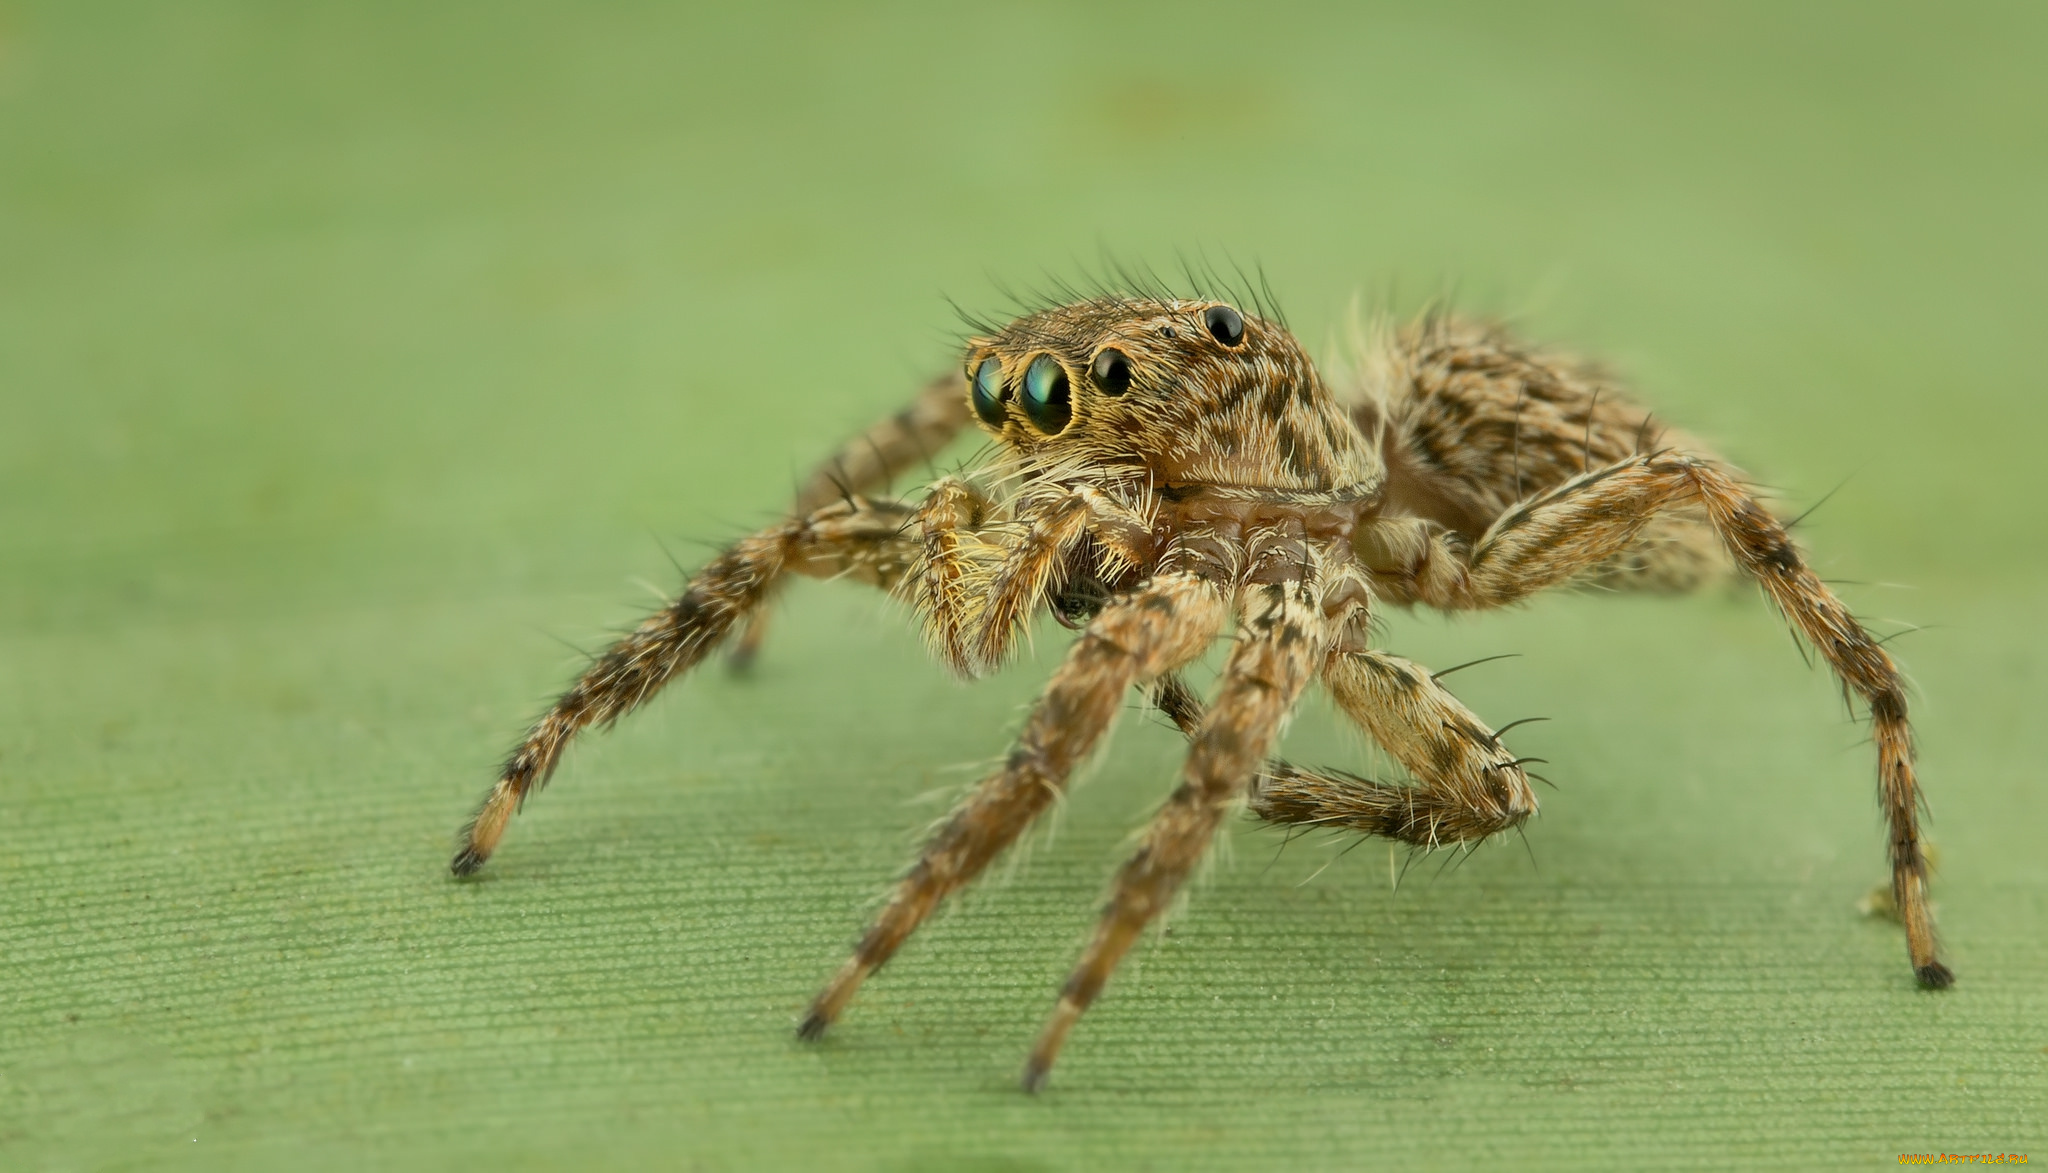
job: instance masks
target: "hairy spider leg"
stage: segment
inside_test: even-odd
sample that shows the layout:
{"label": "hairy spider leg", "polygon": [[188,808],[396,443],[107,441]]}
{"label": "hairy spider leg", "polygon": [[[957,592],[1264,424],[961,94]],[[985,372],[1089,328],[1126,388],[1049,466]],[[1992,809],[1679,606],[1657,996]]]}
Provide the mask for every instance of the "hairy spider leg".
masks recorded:
{"label": "hairy spider leg", "polygon": [[1205,706],[1201,699],[1178,672],[1164,674],[1157,679],[1149,691],[1149,699],[1185,736],[1192,738],[1199,733]]}
{"label": "hairy spider leg", "polygon": [[1169,907],[1179,889],[1208,850],[1221,821],[1245,793],[1306,685],[1313,677],[1329,640],[1329,624],[1312,574],[1290,582],[1260,583],[1244,588],[1238,638],[1221,676],[1218,692],[1187,755],[1180,784],[1147,829],[1138,851],[1117,872],[1108,906],[1033,1048],[1022,1077],[1025,1090],[1041,1089],[1071,1029],[1096,998],[1143,929]]}
{"label": "hairy spider leg", "polygon": [[1064,792],[1073,769],[1094,747],[1122,708],[1124,691],[1137,682],[1177,669],[1200,656],[1223,627],[1228,609],[1216,588],[1205,578],[1168,566],[1145,587],[1103,609],[1071,648],[1032,711],[1017,743],[1002,768],[985,780],[932,832],[919,856],[842,967],[814,999],[799,1027],[800,1038],[817,1039],[838,1017],[865,978],[891,957],[948,894],[970,882]]}
{"label": "hairy spider leg", "polygon": [[1000,667],[1014,646],[1019,629],[1057,584],[1070,555],[1083,538],[1091,537],[1127,566],[1151,563],[1150,526],[1143,517],[1094,486],[1084,485],[1054,497],[1042,498],[1020,507],[1018,521],[1027,526],[986,587],[980,623],[972,642],[971,657],[990,670]]}
{"label": "hairy spider leg", "polygon": [[979,490],[960,478],[948,477],[935,482],[916,512],[916,524],[924,558],[915,585],[915,607],[922,617],[925,637],[934,654],[962,678],[974,675],[974,663],[969,644],[985,600],[979,588],[988,562],[1004,557],[1001,547],[976,533],[995,507]]}
{"label": "hairy spider leg", "polygon": [[1632,457],[1565,482],[1509,510],[1469,552],[1448,532],[1434,529],[1407,574],[1425,603],[1450,611],[1507,605],[1568,578],[1624,548],[1659,511],[1697,504],[1739,566],[1755,578],[1800,634],[1825,657],[1840,680],[1868,705],[1879,761],[1880,798],[1888,823],[1894,899],[1906,931],[1910,958],[1921,985],[1940,989],[1953,983],[1953,973],[1940,959],[1927,902],[1928,867],[1917,819],[1923,801],[1915,778],[1913,745],[1903,684],[1894,661],[1809,567],[1782,524],[1717,463],[1692,455],[1661,452]]}
{"label": "hairy spider leg", "polygon": [[450,869],[457,875],[474,874],[493,853],[511,817],[530,794],[546,784],[570,739],[587,726],[611,723],[647,700],[670,680],[694,666],[736,626],[761,606],[781,576],[791,572],[822,578],[849,577],[893,590],[917,560],[918,544],[907,534],[913,515],[908,504],[851,497],[737,541],[696,574],[675,601],[653,615],[603,653],[547,711],[508,758],[497,781],[461,835]]}
{"label": "hairy spider leg", "polygon": [[1354,829],[1427,848],[1473,842],[1522,823],[1538,805],[1521,767],[1495,734],[1424,668],[1402,658],[1375,651],[1336,651],[1328,655],[1321,679],[1338,706],[1420,782],[1419,786],[1391,785],[1345,773],[1274,763],[1252,792],[1250,810],[1270,822]]}
{"label": "hairy spider leg", "polygon": [[[867,428],[815,468],[798,491],[791,516],[805,518],[836,501],[886,490],[896,478],[921,463],[929,464],[967,424],[971,418],[963,376],[951,372],[928,383],[906,407]],[[734,670],[745,670],[754,660],[769,628],[772,610],[761,606],[752,613],[726,655]]]}

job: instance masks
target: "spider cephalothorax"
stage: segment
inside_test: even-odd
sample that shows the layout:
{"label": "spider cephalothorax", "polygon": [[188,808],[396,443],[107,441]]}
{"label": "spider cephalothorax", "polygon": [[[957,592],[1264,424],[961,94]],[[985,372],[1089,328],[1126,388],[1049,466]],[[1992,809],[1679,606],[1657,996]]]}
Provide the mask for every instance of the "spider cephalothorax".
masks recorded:
{"label": "spider cephalothorax", "polygon": [[[802,491],[792,519],[737,542],[697,574],[680,597],[606,652],[529,732],[466,831],[452,868],[464,875],[483,865],[524,797],[543,784],[576,731],[621,716],[739,630],[742,657],[759,641],[764,606],[784,573],[857,578],[911,600],[939,657],[965,676],[1002,662],[1039,608],[1080,630],[1007,757],[937,828],[845,964],[813,1001],[798,1030],[814,1039],[946,896],[971,881],[1056,799],[1138,685],[1191,741],[1179,783],[1116,878],[1111,899],[1026,1067],[1026,1087],[1041,1085],[1069,1031],[1146,925],[1170,904],[1229,812],[1241,804],[1271,823],[1353,829],[1425,848],[1469,844],[1523,823],[1537,807],[1520,759],[1426,669],[1368,645],[1370,608],[1383,604],[1459,610],[1504,606],[1575,578],[1620,588],[1688,588],[1733,566],[1751,575],[1870,711],[1889,838],[1893,894],[1919,981],[1934,988],[1953,981],[1934,948],[1905,697],[1894,662],[1809,568],[1780,523],[1697,441],[1657,429],[1649,415],[1594,371],[1522,348],[1495,331],[1435,318],[1382,341],[1356,386],[1334,393],[1284,326],[1213,300],[1105,296],[1039,311],[969,341],[964,369],[842,451]],[[1293,765],[1270,756],[1281,726],[1312,683],[1412,775],[1395,783]],[[975,419],[998,440],[995,459],[970,474],[940,478],[914,503],[869,496]],[[1233,646],[1206,705],[1177,676],[1234,624]]]}
{"label": "spider cephalothorax", "polygon": [[1044,479],[1111,479],[1127,471],[1161,484],[1258,486],[1291,491],[1351,490],[1378,480],[1378,459],[1296,340],[1283,328],[1220,303],[1103,298],[1035,313],[968,345],[967,376],[974,408],[983,425],[1014,449],[1033,473]]}

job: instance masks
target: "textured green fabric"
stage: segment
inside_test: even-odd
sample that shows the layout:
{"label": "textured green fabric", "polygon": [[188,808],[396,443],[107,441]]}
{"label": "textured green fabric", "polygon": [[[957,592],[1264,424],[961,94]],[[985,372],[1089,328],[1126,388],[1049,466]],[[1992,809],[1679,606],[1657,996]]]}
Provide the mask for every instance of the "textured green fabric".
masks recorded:
{"label": "textured green fabric", "polygon": [[[0,1167],[1076,1169],[1894,1165],[1899,1152],[2048,1152],[2048,810],[2038,734],[2048,694],[2043,586],[2044,26],[2043,7],[1794,5],[1021,7],[774,11],[748,6],[181,3],[5,3],[0,24]],[[1856,908],[1885,872],[1866,736],[1751,591],[1677,600],[1561,596],[1500,617],[1386,616],[1386,645],[1436,666],[1518,651],[1452,681],[1489,720],[1552,716],[1512,735],[1558,785],[1528,833],[1447,868],[1425,859],[1391,892],[1387,847],[1239,828],[1171,930],[1133,955],[1035,1100],[1014,1079],[1128,833],[1172,783],[1175,737],[1135,711],[1046,838],[917,938],[819,1047],[797,1044],[791,1027],[926,823],[997,754],[1067,636],[1047,626],[1032,659],[971,689],[943,678],[892,606],[854,587],[800,583],[753,678],[708,670],[575,755],[474,884],[447,878],[450,835],[529,716],[606,637],[715,544],[774,516],[806,465],[952,360],[953,311],[1005,312],[995,281],[1073,274],[1102,247],[1171,268],[1176,247],[1260,262],[1310,345],[1334,351],[1349,298],[1410,313],[1437,292],[1616,361],[1669,417],[1717,440],[1797,508],[1842,485],[1804,530],[1822,568],[1883,631],[1913,670],[1953,992],[1917,991],[1897,928]],[[1319,702],[1293,728],[1290,757],[1361,766],[1364,751]]]}

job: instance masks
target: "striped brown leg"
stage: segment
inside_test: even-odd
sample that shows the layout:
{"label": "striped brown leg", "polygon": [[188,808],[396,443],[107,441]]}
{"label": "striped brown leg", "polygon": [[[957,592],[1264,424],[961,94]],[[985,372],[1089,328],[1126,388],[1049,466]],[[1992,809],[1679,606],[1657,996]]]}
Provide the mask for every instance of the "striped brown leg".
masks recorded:
{"label": "striped brown leg", "polygon": [[1178,730],[1191,740],[1200,732],[1205,707],[1202,700],[1178,673],[1168,673],[1158,678],[1148,690],[1148,698],[1154,706],[1173,723]]}
{"label": "striped brown leg", "polygon": [[978,627],[972,642],[972,657],[988,668],[998,668],[1006,659],[1026,618],[1044,602],[1048,590],[1055,586],[1070,553],[1084,537],[1093,538],[1107,553],[1127,567],[1151,562],[1152,541],[1148,522],[1100,490],[1086,485],[1060,495],[1026,502],[1018,510],[1017,523],[1025,527],[991,577],[978,588],[983,601]]}
{"label": "striped brown leg", "polygon": [[1201,655],[1225,623],[1226,606],[1214,586],[1193,574],[1168,572],[1129,597],[1110,604],[1091,623],[1067,655],[1034,708],[1016,746],[1002,768],[982,783],[929,838],[919,857],[861,939],[851,957],[814,999],[799,1027],[799,1036],[815,1040],[836,1020],[866,976],[889,959],[943,898],[972,880],[1063,793],[1073,769],[1097,743],[1123,705],[1124,692],[1134,683],[1178,668]]}
{"label": "striped brown leg", "polygon": [[611,722],[640,705],[675,676],[691,668],[761,604],[781,575],[791,572],[817,577],[851,577],[891,590],[901,581],[918,555],[916,543],[905,535],[913,514],[906,504],[851,498],[740,540],[700,571],[677,600],[648,619],[604,653],[544,715],[507,760],[500,777],[464,831],[450,870],[464,876],[480,868],[496,847],[510,819],[530,794],[546,783],[568,742],[586,726]]}
{"label": "striped brown leg", "polygon": [[1138,851],[1119,869],[1110,902],[1029,1058],[1022,1080],[1027,1092],[1041,1089],[1073,1025],[1092,1003],[1144,928],[1165,910],[1210,845],[1219,824],[1252,781],[1285,720],[1322,659],[1329,628],[1313,581],[1247,587],[1246,612],[1235,648],[1224,669],[1217,694],[1192,745],[1179,786],[1152,822]]}
{"label": "striped brown leg", "polygon": [[[929,464],[968,423],[971,418],[964,378],[955,372],[929,382],[908,406],[845,443],[834,455],[815,469],[798,491],[791,516],[803,518],[845,497],[863,496],[884,490],[900,475],[922,463]],[[743,671],[754,659],[768,629],[770,609],[755,610],[727,654],[733,668]]]}
{"label": "striped brown leg", "polygon": [[[1940,961],[1927,902],[1928,867],[1917,820],[1921,804],[1904,689],[1895,663],[1808,565],[1782,525],[1719,465],[1695,456],[1655,453],[1628,459],[1565,482],[1506,513],[1468,553],[1442,532],[1426,533],[1404,558],[1403,583],[1425,602],[1443,609],[1469,609],[1506,605],[1571,576],[1621,551],[1659,511],[1688,506],[1700,508],[1734,560],[1758,581],[1798,631],[1869,708],[1879,759],[1880,799],[1888,824],[1894,900],[1907,934],[1909,954],[1921,985],[1936,989],[1953,984],[1953,973]],[[1379,544],[1378,555],[1386,555],[1411,535]]]}
{"label": "striped brown leg", "polygon": [[813,472],[799,491],[794,511],[801,517],[847,495],[863,495],[884,489],[897,477],[921,464],[929,464],[972,419],[964,377],[955,371],[928,382],[909,405],[850,440]]}
{"label": "striped brown leg", "polygon": [[1489,729],[1420,665],[1376,651],[1340,651],[1329,654],[1322,679],[1340,708],[1415,776],[1420,786],[1394,786],[1347,774],[1274,763],[1260,780],[1249,803],[1253,813],[1271,822],[1353,829],[1425,847],[1473,842],[1520,823],[1536,810],[1536,799],[1520,766]]}
{"label": "striped brown leg", "polygon": [[996,507],[979,490],[960,478],[947,477],[935,482],[917,512],[915,524],[923,555],[913,588],[915,608],[922,617],[926,639],[934,654],[963,678],[974,675],[974,663],[969,642],[985,602],[982,590],[989,565],[1004,558],[1004,547],[978,533]]}

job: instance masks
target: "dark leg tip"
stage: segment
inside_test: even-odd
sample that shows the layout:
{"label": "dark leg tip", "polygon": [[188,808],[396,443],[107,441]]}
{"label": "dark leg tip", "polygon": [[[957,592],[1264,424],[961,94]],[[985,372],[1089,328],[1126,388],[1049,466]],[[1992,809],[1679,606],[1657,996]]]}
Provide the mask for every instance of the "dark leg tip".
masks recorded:
{"label": "dark leg tip", "polygon": [[1927,989],[1947,989],[1955,983],[1955,976],[1947,966],[1939,962],[1935,962],[1922,966],[1916,967],[1916,976],[1921,986]]}
{"label": "dark leg tip", "polygon": [[731,674],[742,676],[749,674],[755,665],[758,653],[758,646],[751,643],[742,642],[734,646],[726,655],[726,667]]}
{"label": "dark leg tip", "polygon": [[831,1023],[821,1014],[813,1010],[807,1014],[799,1024],[796,1032],[799,1039],[806,1042],[815,1042],[822,1038]]}
{"label": "dark leg tip", "polygon": [[1021,1082],[1022,1090],[1028,1094],[1035,1095],[1043,1090],[1049,1077],[1051,1065],[1034,1056],[1026,1065]]}
{"label": "dark leg tip", "polygon": [[449,865],[451,873],[457,877],[468,877],[477,872],[488,858],[470,846],[465,846],[456,853]]}

